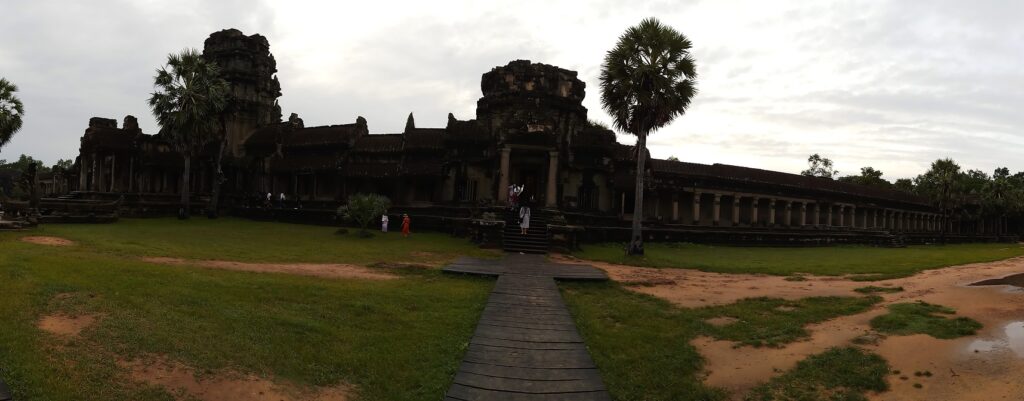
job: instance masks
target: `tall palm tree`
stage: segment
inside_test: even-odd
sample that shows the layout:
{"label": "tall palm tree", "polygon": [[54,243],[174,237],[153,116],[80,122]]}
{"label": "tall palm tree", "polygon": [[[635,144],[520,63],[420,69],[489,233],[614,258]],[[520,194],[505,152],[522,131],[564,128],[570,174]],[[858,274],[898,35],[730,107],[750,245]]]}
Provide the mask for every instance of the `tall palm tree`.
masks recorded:
{"label": "tall palm tree", "polygon": [[0,78],[0,149],[9,142],[15,133],[21,129],[24,112],[23,104],[15,94],[18,90],[17,86],[4,78]]}
{"label": "tall palm tree", "polygon": [[684,113],[696,93],[696,62],[690,53],[691,43],[685,36],[673,28],[662,24],[656,18],[648,18],[636,26],[628,28],[616,45],[605,57],[600,77],[602,93],[601,100],[606,111],[612,116],[614,126],[619,130],[637,137],[636,154],[637,160],[635,197],[632,227],[632,241],[626,252],[632,255],[643,253],[641,229],[643,206],[643,194],[647,136]]}
{"label": "tall palm tree", "polygon": [[182,177],[180,218],[188,218],[190,213],[189,202],[190,197],[189,184],[191,159],[210,139],[221,127],[220,116],[226,105],[229,88],[228,83],[220,77],[220,71],[216,64],[205,60],[196,49],[187,49],[177,54],[170,54],[166,65],[157,70],[154,86],[155,90],[148,102],[161,128],[161,132],[167,136],[184,158],[184,168]]}

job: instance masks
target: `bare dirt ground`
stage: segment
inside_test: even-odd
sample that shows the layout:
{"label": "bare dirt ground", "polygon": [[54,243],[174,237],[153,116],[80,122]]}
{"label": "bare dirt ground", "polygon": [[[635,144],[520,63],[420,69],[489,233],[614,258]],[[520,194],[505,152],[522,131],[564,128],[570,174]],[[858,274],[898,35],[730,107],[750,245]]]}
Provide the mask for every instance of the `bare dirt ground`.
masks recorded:
{"label": "bare dirt ground", "polygon": [[[831,347],[848,345],[855,338],[867,334],[878,343],[862,346],[885,358],[900,375],[889,376],[890,391],[870,396],[875,401],[953,400],[1024,400],[1024,351],[1015,329],[1024,318],[1024,289],[1006,286],[970,287],[970,283],[1024,272],[1024,256],[997,262],[971,264],[927,271],[905,278],[873,282],[856,282],[840,277],[805,276],[807,281],[787,281],[782,277],[757,275],[708,273],[694,270],[645,268],[562,259],[571,263],[587,263],[605,270],[611,278],[623,283],[631,290],[661,298],[683,307],[730,304],[744,298],[761,296],[795,299],[814,296],[859,296],[853,289],[870,285],[904,287],[904,292],[880,295],[885,299],[881,304],[862,314],[847,316],[809,326],[810,338],[781,348],[736,347],[734,343],[701,337],[692,342],[706,359],[706,384],[729,389],[737,400],[751,388],[793,367],[800,360]],[[971,317],[985,326],[977,336],[951,340],[939,340],[926,335],[884,337],[873,334],[868,321],[885,312],[885,306],[897,302],[913,302],[918,300],[952,307],[957,310],[957,316]],[[913,375],[925,371],[932,373],[931,377]],[[922,389],[912,387],[916,383],[922,384]]]}
{"label": "bare dirt ground", "polygon": [[356,265],[342,264],[278,263],[250,263],[230,261],[210,260],[193,260],[165,257],[143,257],[143,261],[159,264],[196,266],[215,269],[269,273],[282,273],[331,278],[347,278],[381,280],[396,279],[400,276]]}
{"label": "bare dirt ground", "polygon": [[207,401],[343,401],[350,399],[351,387],[342,385],[326,388],[317,388],[278,382],[265,378],[233,372],[197,376],[194,369],[178,362],[174,362],[161,357],[149,358],[118,362],[122,367],[129,370],[131,378],[136,381],[164,388],[173,394],[179,395],[179,399],[196,399]]}
{"label": "bare dirt ground", "polygon": [[66,239],[58,237],[46,236],[26,236],[21,238],[21,241],[35,244],[53,246],[70,246],[76,244],[73,241]]}
{"label": "bare dirt ground", "polygon": [[78,335],[81,331],[95,323],[98,319],[98,315],[88,314],[76,316],[71,316],[63,314],[54,314],[42,317],[37,323],[37,327],[42,330],[55,335],[72,337]]}

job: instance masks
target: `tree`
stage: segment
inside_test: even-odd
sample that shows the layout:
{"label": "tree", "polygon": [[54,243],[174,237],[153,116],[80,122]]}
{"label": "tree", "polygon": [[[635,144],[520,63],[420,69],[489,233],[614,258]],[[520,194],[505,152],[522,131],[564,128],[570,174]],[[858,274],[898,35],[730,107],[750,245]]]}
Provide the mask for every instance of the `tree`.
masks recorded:
{"label": "tree", "polygon": [[0,148],[7,144],[15,134],[21,129],[23,122],[24,109],[21,101],[15,94],[18,90],[17,86],[3,78],[0,78]]}
{"label": "tree", "polygon": [[931,199],[940,210],[942,217],[942,226],[940,234],[944,241],[949,220],[962,198],[962,177],[959,165],[949,158],[937,160],[931,164],[931,169],[915,178],[914,185],[917,192]]}
{"label": "tree", "polygon": [[647,136],[684,113],[697,92],[696,85],[696,63],[690,52],[692,44],[685,36],[673,28],[662,24],[656,18],[647,18],[638,25],[629,28],[620,37],[615,47],[606,54],[600,76],[602,94],[601,101],[604,108],[611,115],[615,129],[637,137],[636,152],[636,181],[631,243],[627,248],[628,255],[643,254],[642,239],[643,195]]}
{"label": "tree", "polygon": [[882,178],[883,172],[870,167],[862,167],[860,175],[853,175],[841,177],[837,179],[839,181],[868,186],[885,187],[892,187],[891,183]]}
{"label": "tree", "polygon": [[166,65],[157,70],[154,86],[155,90],[149,100],[149,104],[161,128],[161,133],[167,136],[184,158],[181,193],[181,207],[180,218],[188,218],[190,213],[189,202],[190,197],[189,184],[191,159],[218,129],[224,129],[220,117],[226,105],[229,88],[227,82],[220,78],[219,67],[214,63],[205,61],[196,49],[187,49],[177,54],[170,54]]}
{"label": "tree", "polygon": [[346,218],[350,219],[355,222],[360,226],[362,235],[367,236],[370,234],[365,230],[370,222],[384,214],[390,206],[390,201],[387,197],[376,194],[356,194],[348,197],[347,208],[343,212]]}
{"label": "tree", "polygon": [[833,163],[830,159],[822,157],[816,153],[808,157],[808,162],[809,168],[801,172],[801,175],[807,176],[827,178],[833,178],[840,173],[833,168]]}
{"label": "tree", "polygon": [[912,179],[908,178],[902,178],[896,180],[893,185],[893,187],[899,190],[907,192],[915,192],[914,184]]}

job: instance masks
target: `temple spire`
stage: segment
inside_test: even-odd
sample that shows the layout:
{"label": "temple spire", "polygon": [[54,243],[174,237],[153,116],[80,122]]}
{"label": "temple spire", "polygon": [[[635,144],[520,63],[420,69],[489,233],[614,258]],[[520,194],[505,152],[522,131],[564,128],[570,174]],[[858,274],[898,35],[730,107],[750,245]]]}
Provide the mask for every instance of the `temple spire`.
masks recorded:
{"label": "temple spire", "polygon": [[415,127],[414,117],[412,112],[411,111],[407,119],[404,132],[408,133],[409,132],[416,128]]}

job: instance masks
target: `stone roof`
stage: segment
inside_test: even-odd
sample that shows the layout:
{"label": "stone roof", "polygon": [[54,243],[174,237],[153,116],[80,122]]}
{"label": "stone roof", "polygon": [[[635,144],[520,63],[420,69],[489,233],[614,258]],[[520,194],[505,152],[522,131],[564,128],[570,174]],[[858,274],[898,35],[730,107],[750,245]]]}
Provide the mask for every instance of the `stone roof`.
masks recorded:
{"label": "stone roof", "polygon": [[405,132],[405,148],[410,150],[414,149],[433,150],[440,150],[445,148],[446,129],[442,128],[414,128]]}
{"label": "stone roof", "polygon": [[919,196],[898,190],[848,183],[825,178],[813,177],[767,170],[722,164],[703,164],[655,159],[651,159],[651,169],[656,173],[662,173],[711,178],[747,183],[757,183],[775,186],[808,189],[847,195],[852,195],[922,205],[929,205],[927,200]]}
{"label": "stone roof", "polygon": [[356,140],[353,151],[369,153],[384,153],[401,152],[403,149],[403,134],[377,134],[373,135],[368,135],[360,137]]}
{"label": "stone roof", "polygon": [[297,130],[284,135],[283,145],[287,147],[301,147],[314,146],[337,145],[348,145],[360,135],[358,124],[344,124],[342,125],[337,125],[310,127]]}

